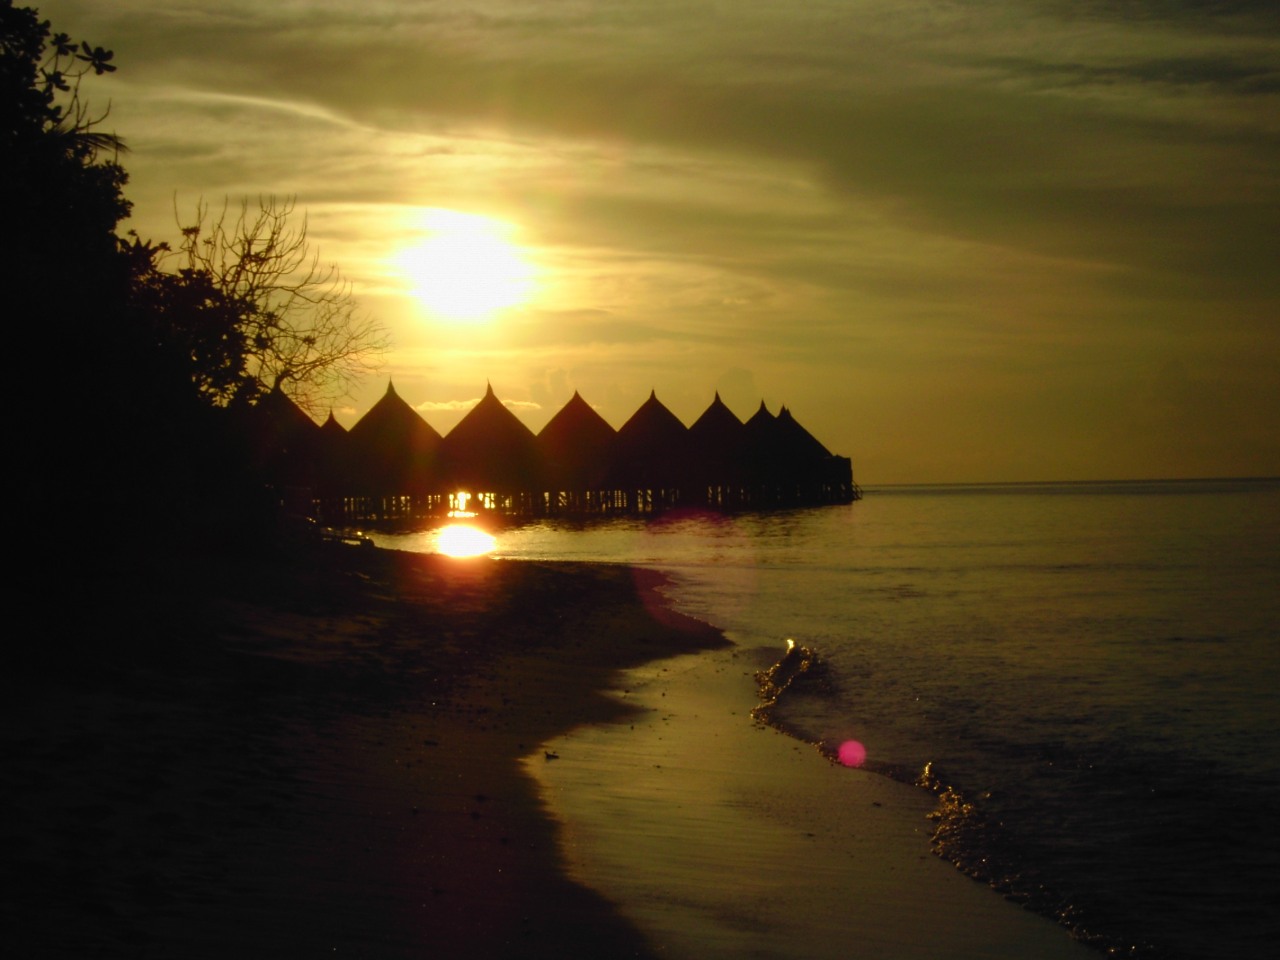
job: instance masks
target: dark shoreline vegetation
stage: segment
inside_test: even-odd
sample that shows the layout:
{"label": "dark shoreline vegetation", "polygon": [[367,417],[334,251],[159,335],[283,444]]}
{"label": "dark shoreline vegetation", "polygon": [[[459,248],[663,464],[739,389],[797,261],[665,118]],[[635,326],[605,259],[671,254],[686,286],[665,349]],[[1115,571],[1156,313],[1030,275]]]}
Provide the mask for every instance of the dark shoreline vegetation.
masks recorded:
{"label": "dark shoreline vegetation", "polygon": [[620,708],[596,693],[614,671],[652,659],[726,643],[719,631],[671,612],[653,595],[661,576],[621,566],[472,561],[332,545],[303,553],[231,565],[157,557],[151,569],[100,570],[82,580],[92,604],[61,620],[24,668],[10,673],[5,692],[14,715],[4,734],[6,763],[0,782],[12,810],[2,834],[13,891],[3,909],[11,949],[40,956],[139,956],[309,955],[333,950],[385,957],[420,956],[425,948],[479,957],[649,956],[644,940],[597,895],[565,879],[552,823],[519,763],[542,741],[576,724],[616,715]]}
{"label": "dark shoreline vegetation", "polygon": [[104,129],[109,111],[90,102],[92,79],[117,70],[111,51],[55,30],[35,10],[0,1],[0,207],[22,233],[0,265],[16,336],[14,394],[28,408],[16,422],[11,441],[19,454],[9,515],[15,537],[53,564],[59,547],[43,548],[88,529],[113,550],[195,549],[245,543],[272,520],[260,472],[236,427],[237,418],[277,388],[305,402],[342,394],[384,344],[379,327],[359,316],[337,271],[319,267],[306,242],[305,221],[294,218],[292,201],[268,199],[215,213],[202,203],[174,246],[122,230],[133,206],[126,197],[125,139]]}

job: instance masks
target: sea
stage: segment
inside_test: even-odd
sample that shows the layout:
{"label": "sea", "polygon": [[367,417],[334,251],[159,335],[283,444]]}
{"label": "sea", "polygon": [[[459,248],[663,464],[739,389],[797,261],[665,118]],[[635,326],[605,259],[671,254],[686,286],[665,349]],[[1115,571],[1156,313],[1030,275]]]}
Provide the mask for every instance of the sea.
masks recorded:
{"label": "sea", "polygon": [[[841,745],[855,742],[863,769],[912,784],[937,796],[933,851],[1010,898],[1059,921],[1081,939],[1112,955],[1152,958],[1262,957],[1280,940],[1280,744],[1280,479],[871,487],[856,504],[729,516],[697,511],[587,523],[537,522],[497,530],[487,552],[497,558],[619,562],[658,568],[671,578],[669,594],[679,609],[717,625],[742,646],[795,644],[804,664],[765,715],[770,724],[835,756]],[[440,531],[375,537],[382,546],[432,551]]]}

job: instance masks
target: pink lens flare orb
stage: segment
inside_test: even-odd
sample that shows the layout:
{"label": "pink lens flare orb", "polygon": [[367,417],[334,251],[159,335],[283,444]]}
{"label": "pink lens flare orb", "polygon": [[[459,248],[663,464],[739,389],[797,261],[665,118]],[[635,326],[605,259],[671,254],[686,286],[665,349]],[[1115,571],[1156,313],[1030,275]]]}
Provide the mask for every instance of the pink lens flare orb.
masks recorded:
{"label": "pink lens flare orb", "polygon": [[840,763],[848,767],[862,767],[866,760],[867,754],[865,746],[857,740],[847,740],[840,744],[837,752],[837,756]]}

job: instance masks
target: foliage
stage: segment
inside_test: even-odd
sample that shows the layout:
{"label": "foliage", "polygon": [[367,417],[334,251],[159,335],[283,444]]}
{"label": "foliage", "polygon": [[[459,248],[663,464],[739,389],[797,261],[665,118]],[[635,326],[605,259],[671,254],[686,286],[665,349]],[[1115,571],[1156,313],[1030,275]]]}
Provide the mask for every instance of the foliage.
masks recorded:
{"label": "foliage", "polygon": [[[87,110],[79,97],[80,79],[91,70],[97,75],[115,71],[112,52],[85,42],[76,44],[64,33],[50,34],[50,22],[39,20],[35,9],[14,7],[11,0],[0,0],[0,81],[9,96],[1,107],[5,112],[5,122],[2,132],[11,148],[33,131],[70,133],[91,131],[96,122],[88,119]],[[90,149],[117,145],[111,137],[95,142],[92,137],[84,145]],[[58,94],[69,94],[60,103]]]}
{"label": "foliage", "polygon": [[10,227],[0,273],[11,331],[12,395],[28,408],[17,420],[11,444],[18,452],[15,499],[32,529],[23,542],[63,543],[52,531],[92,524],[99,542],[125,544],[156,530],[175,537],[180,528],[199,541],[243,516],[243,505],[260,497],[261,484],[228,406],[279,387],[313,409],[320,399],[342,393],[382,341],[378,326],[356,314],[349,287],[333,268],[323,268],[306,243],[306,222],[292,226],[293,203],[270,200],[212,217],[202,204],[176,250],[117,232],[130,211],[120,137],[100,129],[108,111],[92,112],[82,96],[81,82],[115,71],[111,50],[53,31],[37,11],[0,0],[0,213]]}
{"label": "foliage", "polygon": [[134,317],[148,348],[158,359],[158,366],[204,406],[224,406],[243,395],[246,343],[238,323],[246,308],[228,301],[210,275],[202,271],[181,269],[174,273],[164,271],[161,265],[171,252],[167,244],[149,244],[135,237],[121,244],[121,251],[131,263],[131,300]]}
{"label": "foliage", "polygon": [[115,227],[131,209],[122,192],[128,176],[115,160],[125,147],[117,136],[97,129],[107,114],[92,115],[80,95],[81,79],[88,74],[101,75],[115,70],[111,52],[88,42],[73,43],[65,33],[51,34],[49,21],[40,21],[35,9],[15,8],[11,0],[0,0],[0,187],[5,213],[26,228],[24,243],[14,267],[15,277],[47,278],[58,269],[103,267],[111,258]]}
{"label": "foliage", "polygon": [[0,0],[0,209],[9,228],[0,268],[10,335],[11,395],[23,408],[12,424],[11,445],[16,452],[15,499],[24,506],[16,522],[33,527],[23,543],[57,543],[60,528],[92,523],[106,539],[122,536],[127,523],[121,505],[138,503],[138,491],[185,487],[185,468],[171,439],[186,432],[172,400],[180,396],[143,338],[128,305],[132,262],[121,254],[115,228],[131,209],[122,192],[128,177],[117,161],[124,147],[118,137],[99,129],[107,113],[91,113],[81,95],[81,81],[111,72],[111,52],[53,31],[32,9],[14,7],[12,0]]}
{"label": "foliage", "polygon": [[[167,283],[170,295],[194,310],[193,321],[206,316],[212,327],[201,334],[212,366],[201,385],[204,392],[218,403],[255,398],[278,387],[313,413],[324,402],[346,394],[354,381],[369,369],[369,361],[384,348],[384,335],[378,323],[359,314],[349,286],[336,267],[323,265],[307,239],[307,217],[296,218],[294,199],[259,198],[255,206],[245,199],[235,211],[227,202],[214,214],[204,202],[197,206],[194,222],[182,227],[178,270]],[[243,351],[241,367],[231,376],[235,350]]]}
{"label": "foliage", "polygon": [[[37,12],[0,0],[0,210],[22,229],[22,242],[1,268],[17,302],[53,321],[59,364],[77,381],[94,375],[115,386],[121,415],[132,406],[122,389],[146,395],[143,386],[160,386],[167,397],[181,380],[202,406],[222,406],[255,399],[278,387],[312,412],[347,392],[384,344],[380,326],[357,313],[351,290],[335,268],[323,266],[308,244],[306,219],[295,217],[295,201],[270,199],[213,212],[202,202],[174,252],[168,245],[118,238],[116,230],[131,208],[122,192],[128,177],[117,161],[125,146],[118,137],[99,129],[107,113],[92,114],[81,95],[82,79],[115,71],[112,51],[52,30]],[[32,352],[49,349],[48,331],[28,328]]]}

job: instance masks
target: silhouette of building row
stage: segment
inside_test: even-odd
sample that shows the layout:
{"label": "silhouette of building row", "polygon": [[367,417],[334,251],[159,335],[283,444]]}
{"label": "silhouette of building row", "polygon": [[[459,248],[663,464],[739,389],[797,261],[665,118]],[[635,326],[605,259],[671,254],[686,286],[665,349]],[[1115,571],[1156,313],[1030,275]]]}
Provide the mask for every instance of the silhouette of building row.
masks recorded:
{"label": "silhouette of building row", "polygon": [[797,422],[785,406],[774,416],[763,404],[744,424],[717,397],[695,423],[687,427],[652,394],[618,431],[611,427],[577,392],[536,436],[487,388],[485,395],[446,436],[441,436],[389,386],[385,394],[348,432],[331,415],[320,427],[279,390],[253,408],[248,433],[257,465],[273,485],[303,491],[318,518],[329,524],[425,518],[465,506],[513,516],[642,514],[682,507],[706,507],[729,511],[852,502],[860,497],[848,458],[833,455]]}

